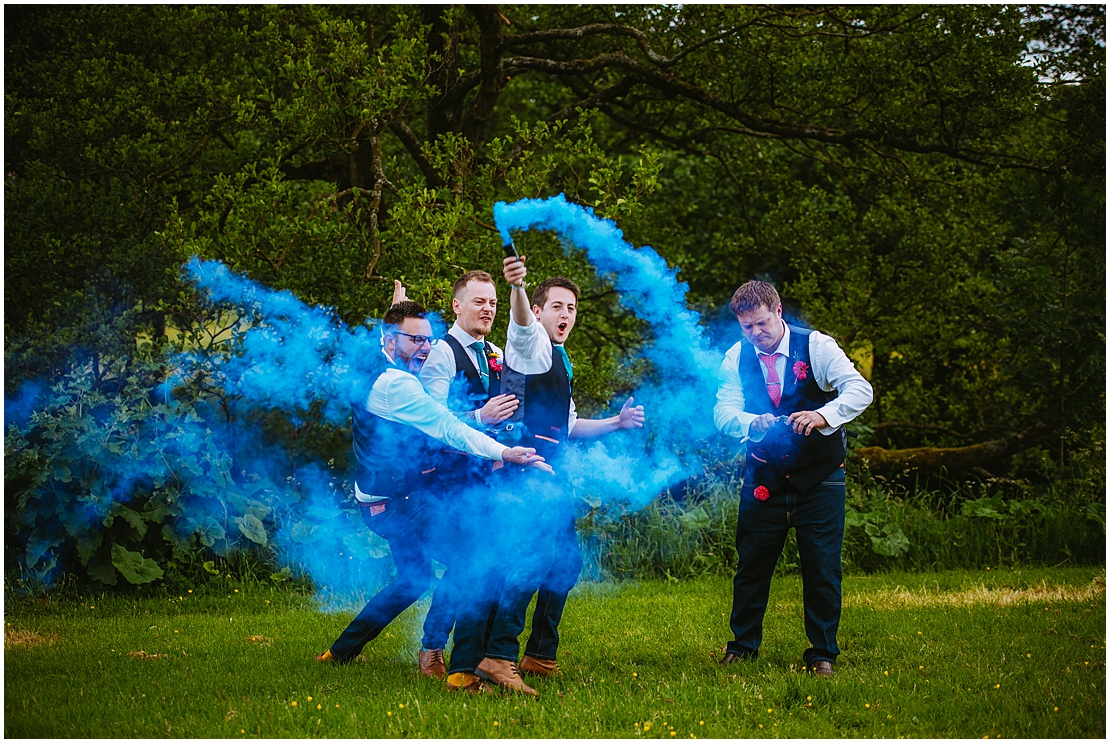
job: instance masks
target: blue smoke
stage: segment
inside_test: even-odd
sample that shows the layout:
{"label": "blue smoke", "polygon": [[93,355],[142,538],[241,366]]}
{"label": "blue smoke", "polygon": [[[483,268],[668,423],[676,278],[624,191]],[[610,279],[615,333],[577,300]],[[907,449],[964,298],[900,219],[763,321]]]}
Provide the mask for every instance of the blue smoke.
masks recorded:
{"label": "blue smoke", "polygon": [[[638,509],[669,486],[701,472],[701,462],[691,451],[691,445],[717,434],[711,416],[717,388],[717,374],[723,355],[712,349],[697,313],[686,308],[685,297],[689,287],[676,279],[676,273],[651,247],[633,248],[613,221],[598,218],[591,209],[568,202],[562,194],[548,199],[527,199],[508,204],[499,201],[494,208],[495,222],[505,245],[512,241],[511,232],[534,229],[557,232],[566,250],[581,248],[602,277],[611,283],[624,306],[650,325],[653,336],[639,353],[655,368],[653,378],[633,393],[637,403],[645,406],[647,436],[624,434],[622,439],[601,440],[592,445],[572,447],[560,461],[560,470],[576,488],[583,489],[602,501],[625,501]],[[579,312],[590,312],[589,307],[580,307]],[[573,356],[573,337],[568,342]]]}

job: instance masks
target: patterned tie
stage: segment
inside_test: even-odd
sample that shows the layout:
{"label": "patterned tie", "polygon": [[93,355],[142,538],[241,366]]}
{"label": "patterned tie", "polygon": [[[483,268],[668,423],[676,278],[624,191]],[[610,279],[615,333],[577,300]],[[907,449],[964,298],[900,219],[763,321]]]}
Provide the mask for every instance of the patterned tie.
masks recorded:
{"label": "patterned tie", "polygon": [[781,383],[776,370],[775,364],[777,359],[781,354],[776,353],[771,355],[759,354],[761,360],[767,368],[766,383],[768,393],[773,404],[777,408],[780,403],[781,399]]}
{"label": "patterned tie", "polygon": [[488,361],[486,356],[484,343],[480,341],[476,341],[468,345],[474,350],[478,359],[478,367],[483,385],[487,392],[489,388],[489,370]]}
{"label": "patterned tie", "polygon": [[561,357],[567,373],[568,381],[573,381],[573,372],[572,365],[569,359],[566,349],[562,346],[557,345],[553,347]]}

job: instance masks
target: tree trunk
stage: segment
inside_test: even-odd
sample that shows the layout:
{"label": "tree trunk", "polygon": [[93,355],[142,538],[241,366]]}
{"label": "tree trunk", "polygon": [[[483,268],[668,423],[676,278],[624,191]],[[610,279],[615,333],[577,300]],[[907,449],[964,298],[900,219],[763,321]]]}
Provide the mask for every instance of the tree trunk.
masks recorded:
{"label": "tree trunk", "polygon": [[856,450],[852,455],[853,460],[874,474],[889,476],[914,472],[925,474],[950,473],[960,471],[986,470],[988,466],[1038,443],[1049,430],[1049,426],[1042,422],[1027,430],[1007,437],[969,446],[949,448],[927,447],[900,449],[889,449],[875,446]]}

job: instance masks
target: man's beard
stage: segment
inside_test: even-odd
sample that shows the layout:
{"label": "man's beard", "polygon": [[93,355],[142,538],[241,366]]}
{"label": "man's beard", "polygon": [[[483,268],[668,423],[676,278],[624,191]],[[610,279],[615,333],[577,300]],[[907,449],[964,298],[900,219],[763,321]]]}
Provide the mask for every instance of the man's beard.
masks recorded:
{"label": "man's beard", "polygon": [[426,360],[426,356],[421,356],[414,354],[406,358],[403,354],[398,353],[395,365],[404,370],[408,371],[413,374],[418,374]]}

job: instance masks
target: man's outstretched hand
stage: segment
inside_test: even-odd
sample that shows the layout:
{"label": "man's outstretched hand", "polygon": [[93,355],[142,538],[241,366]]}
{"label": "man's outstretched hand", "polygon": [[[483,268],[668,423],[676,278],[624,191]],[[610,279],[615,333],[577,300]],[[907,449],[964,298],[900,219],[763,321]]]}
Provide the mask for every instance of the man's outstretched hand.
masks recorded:
{"label": "man's outstretched hand", "polygon": [[643,406],[633,406],[634,401],[633,397],[629,397],[622,407],[619,416],[618,428],[623,429],[638,428],[643,427],[645,419],[645,415]]}
{"label": "man's outstretched hand", "polygon": [[503,461],[514,464],[532,467],[549,473],[554,475],[554,470],[545,462],[543,457],[535,454],[535,448],[519,447],[506,448],[502,453],[502,457]]}

